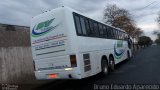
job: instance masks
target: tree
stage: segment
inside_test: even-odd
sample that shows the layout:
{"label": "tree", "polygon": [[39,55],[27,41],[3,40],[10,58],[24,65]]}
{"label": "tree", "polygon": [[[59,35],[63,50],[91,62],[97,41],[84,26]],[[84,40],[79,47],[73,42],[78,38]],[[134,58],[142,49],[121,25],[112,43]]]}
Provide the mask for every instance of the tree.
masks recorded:
{"label": "tree", "polygon": [[131,22],[130,23],[131,20],[126,16],[120,16],[116,17],[113,21],[112,25],[119,28],[124,29],[126,29],[128,25],[129,26],[133,26]]}
{"label": "tree", "polygon": [[[156,35],[157,35],[157,40],[156,38],[155,43],[160,44],[160,30],[156,30],[152,33]],[[159,12],[157,19],[158,26],[160,27],[160,14]]]}
{"label": "tree", "polygon": [[104,14],[103,16],[104,22],[108,24],[116,27],[126,31],[127,33],[133,37],[135,37],[135,34],[137,38],[138,37],[143,33],[141,29],[136,26],[135,22],[132,18],[130,13],[126,9],[120,8],[115,5],[108,5],[104,10]]}
{"label": "tree", "polygon": [[157,40],[156,38],[155,43],[160,44],[160,33],[157,33]]}
{"label": "tree", "polygon": [[157,35],[157,40],[156,38],[155,43],[160,44],[160,34],[159,30],[155,30],[157,31],[153,31],[153,34]]}
{"label": "tree", "polygon": [[141,28],[136,28],[134,32],[131,33],[134,35],[130,35],[133,37],[137,39],[137,41],[139,37],[143,35],[143,30],[142,32]]}
{"label": "tree", "polygon": [[146,36],[143,36],[139,37],[138,45],[139,44],[141,46],[148,46],[152,44],[153,42],[150,37]]}
{"label": "tree", "polygon": [[115,5],[109,5],[105,8],[104,13],[103,20],[104,18],[105,23],[112,25],[113,25],[114,21],[117,17],[124,16],[128,16],[129,14],[127,10],[123,9],[121,9],[114,4]]}
{"label": "tree", "polygon": [[155,43],[160,44],[160,39],[156,39],[155,42]]}

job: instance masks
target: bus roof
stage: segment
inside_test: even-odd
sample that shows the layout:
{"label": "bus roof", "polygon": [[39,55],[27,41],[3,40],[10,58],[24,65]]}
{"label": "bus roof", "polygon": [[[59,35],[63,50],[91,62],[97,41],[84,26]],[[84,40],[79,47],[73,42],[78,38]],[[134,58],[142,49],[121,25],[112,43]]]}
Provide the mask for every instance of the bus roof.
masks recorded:
{"label": "bus roof", "polygon": [[35,17],[40,17],[44,15],[42,14],[46,14],[53,11],[58,10],[63,10],[61,9],[67,10],[73,12],[74,12],[88,18],[103,24],[116,29],[121,31],[125,33],[127,33],[125,31],[121,29],[107,24],[103,22],[101,22],[89,17],[90,16],[85,15],[82,13],[75,10],[71,8],[66,6],[61,6],[63,7],[59,7],[48,11],[46,11],[32,18],[35,19],[37,18]]}

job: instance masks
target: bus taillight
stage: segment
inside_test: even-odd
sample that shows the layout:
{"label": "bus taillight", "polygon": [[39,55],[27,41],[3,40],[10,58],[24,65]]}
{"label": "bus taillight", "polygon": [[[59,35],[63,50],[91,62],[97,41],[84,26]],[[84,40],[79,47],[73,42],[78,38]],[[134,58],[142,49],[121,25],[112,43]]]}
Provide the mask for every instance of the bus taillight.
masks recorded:
{"label": "bus taillight", "polygon": [[70,59],[71,67],[77,67],[77,64],[76,55],[70,55]]}

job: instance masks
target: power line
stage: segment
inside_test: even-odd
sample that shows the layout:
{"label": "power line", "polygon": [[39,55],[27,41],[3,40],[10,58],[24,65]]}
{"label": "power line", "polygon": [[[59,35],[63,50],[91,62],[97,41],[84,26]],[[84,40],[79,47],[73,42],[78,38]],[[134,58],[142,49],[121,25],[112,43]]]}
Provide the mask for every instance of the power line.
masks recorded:
{"label": "power line", "polygon": [[[156,12],[158,11],[154,12],[155,13],[151,12],[150,14],[144,14],[144,13],[140,15],[136,16],[135,14],[134,17],[134,18],[138,18],[147,16],[155,14],[158,14]],[[142,10],[150,6],[156,2],[158,1],[154,1],[150,3],[149,4],[142,8],[137,9],[135,10],[137,11]],[[151,7],[150,9],[154,8],[155,7],[160,4],[160,2],[158,2],[158,3]],[[132,12],[135,11],[134,9],[133,11],[130,12]]]}
{"label": "power line", "polygon": [[158,1],[154,1],[145,6],[144,7],[133,10],[130,11],[130,12],[142,10],[150,6],[156,2]]}
{"label": "power line", "polygon": [[148,14],[142,14],[134,17],[134,18],[138,18],[147,16],[156,14],[158,13],[152,13]]}
{"label": "power line", "polygon": [[152,7],[151,8],[151,9],[157,6],[158,5],[159,7],[160,2],[157,3],[157,4]]}

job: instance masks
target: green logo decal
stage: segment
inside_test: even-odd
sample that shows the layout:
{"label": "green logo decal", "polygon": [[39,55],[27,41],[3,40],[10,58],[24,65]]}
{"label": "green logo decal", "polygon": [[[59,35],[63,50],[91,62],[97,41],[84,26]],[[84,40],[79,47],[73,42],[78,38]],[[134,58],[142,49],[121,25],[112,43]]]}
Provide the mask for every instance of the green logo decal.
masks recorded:
{"label": "green logo decal", "polygon": [[56,18],[54,18],[40,23],[39,24],[34,26],[32,30],[32,35],[33,37],[37,37],[45,34],[55,29],[59,24],[58,24],[54,26],[50,26],[55,19]]}
{"label": "green logo decal", "polygon": [[123,55],[125,51],[125,49],[123,49],[123,41],[117,41],[114,46],[114,55],[116,59],[120,59]]}

